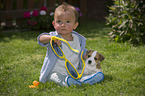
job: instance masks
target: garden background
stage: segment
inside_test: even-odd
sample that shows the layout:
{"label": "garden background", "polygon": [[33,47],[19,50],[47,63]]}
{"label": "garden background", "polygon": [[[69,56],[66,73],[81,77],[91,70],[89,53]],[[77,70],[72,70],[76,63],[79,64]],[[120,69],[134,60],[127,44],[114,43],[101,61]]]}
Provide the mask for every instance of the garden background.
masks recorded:
{"label": "garden background", "polygon": [[[8,4],[13,4],[13,10],[5,11],[3,10],[8,9],[1,4],[6,4],[7,0],[0,0],[0,17],[5,17],[8,15],[1,15],[2,13],[9,14],[8,17],[19,16],[12,14],[10,16],[9,12],[14,12],[15,6],[19,5],[19,8],[21,4],[16,2],[24,1],[24,5],[25,11],[22,12],[22,8],[16,11],[21,13],[21,18],[12,18],[11,17],[12,21],[6,18],[0,19],[2,23],[0,31],[0,95],[5,96],[10,96],[8,95],[17,96],[26,95],[35,96],[61,96],[59,95],[68,96],[82,96],[86,95],[95,96],[103,96],[101,95],[110,96],[144,96],[145,94],[144,89],[145,91],[145,47],[143,42],[138,43],[129,41],[136,36],[138,36],[138,38],[142,38],[144,35],[144,14],[141,13],[144,12],[145,4],[143,0],[128,0],[130,1],[117,0],[114,2],[110,0],[78,0],[43,0],[46,2],[44,4],[39,2],[40,0],[10,0]],[[52,11],[49,11],[49,1],[52,1],[54,7],[64,1],[68,2],[72,4],[76,7],[80,14],[80,26],[75,30],[87,38],[87,43],[86,48],[96,50],[101,53],[105,56],[105,60],[101,64],[105,77],[103,81],[99,83],[94,85],[90,85],[84,84],[80,86],[62,87],[53,83],[54,82],[40,83],[39,88],[30,89],[28,85],[32,85],[33,80],[39,80],[40,72],[46,51],[46,49],[38,45],[37,40],[37,36],[43,32],[49,32],[55,29],[51,26],[47,27],[47,22],[49,25],[53,17]],[[98,20],[99,14],[97,9],[96,2],[104,2],[102,6],[110,6],[108,9],[111,11],[107,11],[107,7],[99,7],[99,9],[104,8],[105,15],[101,14]],[[122,30],[129,29],[125,32],[131,32],[127,33],[127,36],[131,33],[141,33],[143,35],[135,35],[126,39],[120,39],[126,36],[126,35],[122,35]],[[37,6],[37,4],[42,5],[38,8],[33,9],[28,9],[27,3],[32,2],[32,5]],[[124,25],[131,24],[127,26],[132,26],[138,30],[136,31],[131,31],[132,29]],[[34,24],[36,23],[32,21],[40,18],[40,23]],[[131,23],[125,22],[124,24],[123,21],[129,19]],[[27,26],[29,19],[32,25],[28,25]],[[50,21],[47,21],[43,18],[49,18]],[[25,14],[25,12],[31,12],[31,14]],[[44,27],[40,26],[43,21]],[[136,14],[136,7],[139,12]],[[23,16],[29,17],[33,18],[24,18]],[[41,10],[41,14],[37,15]],[[109,2],[106,5],[105,1]],[[129,8],[133,10],[130,12]],[[108,35],[111,31],[113,33]],[[111,40],[110,35],[113,36]],[[36,3],[33,5],[33,1]],[[143,10],[139,10],[140,7]],[[46,16],[47,13],[50,16]],[[107,23],[110,26],[106,26]],[[38,26],[32,26],[36,24]],[[134,6],[135,3],[137,7]],[[129,13],[131,13],[129,17]],[[135,15],[131,15],[134,13]],[[133,17],[133,19],[129,18]],[[120,12],[122,13],[115,13]],[[132,5],[132,7],[129,6]]]}

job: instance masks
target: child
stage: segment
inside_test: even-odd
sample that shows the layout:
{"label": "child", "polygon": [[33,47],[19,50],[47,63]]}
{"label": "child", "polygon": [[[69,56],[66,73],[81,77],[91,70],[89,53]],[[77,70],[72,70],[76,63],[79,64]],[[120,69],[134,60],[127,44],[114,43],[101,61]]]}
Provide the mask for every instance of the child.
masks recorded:
{"label": "child", "polygon": [[61,46],[62,50],[64,53],[66,57],[73,65],[78,71],[79,73],[82,69],[82,65],[80,62],[81,55],[80,55],[82,51],[84,51],[83,56],[84,58],[87,50],[86,48],[85,50],[86,40],[82,35],[72,30],[75,29],[76,29],[79,23],[78,22],[78,11],[71,5],[64,3],[62,5],[58,6],[55,10],[54,16],[54,20],[52,23],[56,31],[54,32],[47,33],[43,33],[38,36],[38,42],[41,46],[46,47],[47,47],[47,51],[41,71],[40,78],[39,76],[40,82],[46,83],[44,82],[48,81],[52,81],[62,86],[70,86],[71,84],[76,85],[81,85],[81,83],[85,83],[94,84],[94,83],[102,81],[104,78],[104,76],[102,72],[92,74],[87,76],[82,76],[82,78],[78,79],[74,79],[70,76],[66,70],[65,65],[65,60],[57,57],[52,49],[50,45],[50,41],[52,36],[56,36],[60,38],[62,38],[68,41],[68,42],[72,48],[79,50],[79,53],[76,53],[72,51],[71,50],[65,43],[57,39],[55,39],[53,44],[55,44],[57,45],[53,47],[56,47]]}

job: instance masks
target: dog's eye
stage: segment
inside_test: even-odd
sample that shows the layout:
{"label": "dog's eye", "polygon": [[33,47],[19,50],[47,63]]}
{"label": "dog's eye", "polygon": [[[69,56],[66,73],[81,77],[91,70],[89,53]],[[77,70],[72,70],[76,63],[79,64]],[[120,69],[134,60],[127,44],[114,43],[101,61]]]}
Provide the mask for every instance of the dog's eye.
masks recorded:
{"label": "dog's eye", "polygon": [[94,57],[95,60],[98,60],[96,59],[98,58]]}
{"label": "dog's eye", "polygon": [[92,56],[90,55],[88,55],[88,58]]}

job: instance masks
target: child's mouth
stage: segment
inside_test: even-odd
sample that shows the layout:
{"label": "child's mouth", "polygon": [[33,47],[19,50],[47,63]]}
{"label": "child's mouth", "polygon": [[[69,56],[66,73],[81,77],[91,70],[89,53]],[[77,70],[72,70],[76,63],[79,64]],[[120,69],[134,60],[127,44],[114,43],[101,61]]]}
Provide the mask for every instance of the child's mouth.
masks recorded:
{"label": "child's mouth", "polygon": [[62,31],[66,31],[66,29],[61,29]]}

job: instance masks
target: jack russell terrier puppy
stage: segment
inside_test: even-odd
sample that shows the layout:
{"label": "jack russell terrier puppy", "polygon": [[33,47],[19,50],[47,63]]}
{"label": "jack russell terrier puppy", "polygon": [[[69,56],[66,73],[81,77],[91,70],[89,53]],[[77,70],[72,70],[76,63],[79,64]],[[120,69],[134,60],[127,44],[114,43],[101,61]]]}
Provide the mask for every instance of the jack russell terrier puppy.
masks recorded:
{"label": "jack russell terrier puppy", "polygon": [[85,56],[84,57],[85,62],[86,66],[84,73],[85,74],[92,74],[98,72],[102,72],[102,71],[101,67],[100,62],[104,60],[105,58],[103,55],[96,51],[92,50],[88,50]]}

